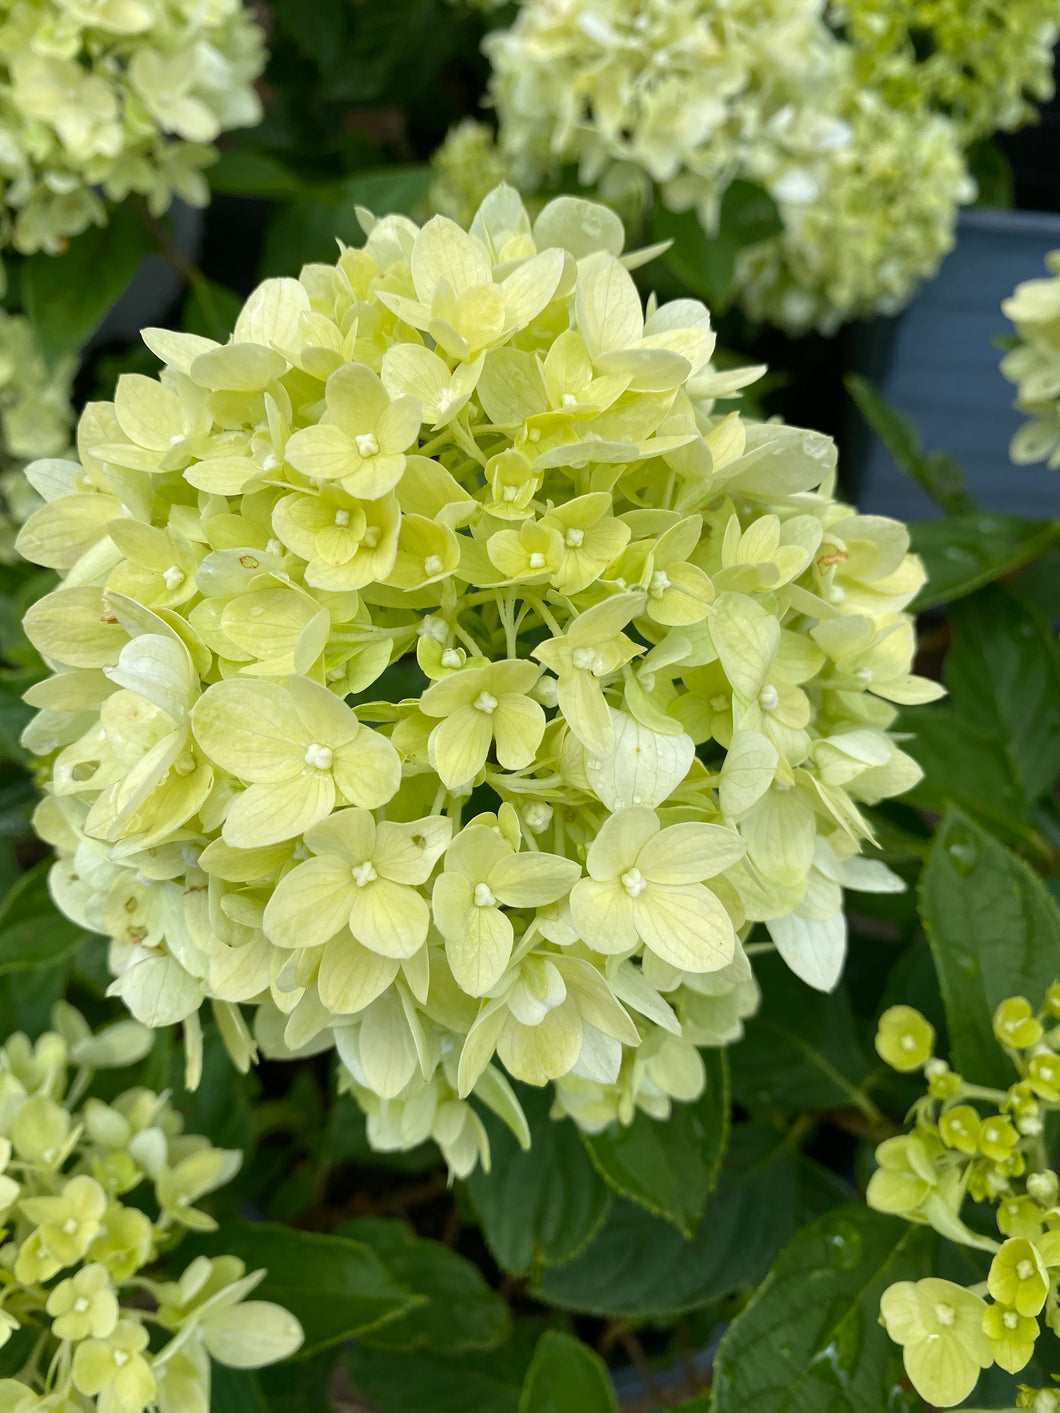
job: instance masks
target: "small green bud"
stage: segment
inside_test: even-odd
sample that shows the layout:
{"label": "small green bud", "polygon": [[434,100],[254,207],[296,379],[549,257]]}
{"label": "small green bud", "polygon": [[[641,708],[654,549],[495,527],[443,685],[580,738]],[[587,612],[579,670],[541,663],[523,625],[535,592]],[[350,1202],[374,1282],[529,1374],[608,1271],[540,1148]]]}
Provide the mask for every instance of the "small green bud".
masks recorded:
{"label": "small green bud", "polygon": [[1043,1029],[1041,1023],[1034,1014],[1030,1002],[1021,995],[1004,1000],[996,1009],[993,1019],[993,1028],[995,1036],[1002,1045],[1017,1049],[1025,1049],[1038,1043],[1042,1039]]}
{"label": "small green bud", "polygon": [[894,1006],[885,1011],[880,1019],[875,1040],[876,1050],[885,1062],[898,1072],[911,1072],[921,1068],[931,1059],[935,1040],[935,1029],[919,1012],[909,1006]]}

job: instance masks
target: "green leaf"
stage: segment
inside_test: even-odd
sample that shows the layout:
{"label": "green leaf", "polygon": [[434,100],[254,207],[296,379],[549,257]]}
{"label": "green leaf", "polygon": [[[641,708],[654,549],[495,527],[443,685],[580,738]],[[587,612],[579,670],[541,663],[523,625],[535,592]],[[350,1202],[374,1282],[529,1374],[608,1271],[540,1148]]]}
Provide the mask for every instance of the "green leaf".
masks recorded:
{"label": "green leaf", "polygon": [[404,1222],[366,1216],[343,1225],[336,1234],[359,1241],[373,1250],[402,1284],[424,1297],[427,1303],[365,1337],[369,1345],[394,1350],[423,1348],[445,1353],[498,1347],[512,1331],[508,1304],[487,1285],[477,1266],[439,1242],[418,1237]]}
{"label": "green leaf", "polygon": [[257,1372],[232,1369],[215,1363],[212,1368],[211,1385],[211,1403],[213,1407],[225,1409],[225,1413],[271,1413],[265,1397]]}
{"label": "green leaf", "polygon": [[1041,521],[985,512],[977,512],[914,522],[910,526],[912,548],[924,561],[929,580],[912,605],[916,612],[956,600],[1037,560],[1060,542],[1060,521]]}
{"label": "green leaf", "polygon": [[739,179],[730,184],[722,199],[716,235],[707,235],[695,210],[673,213],[657,198],[652,215],[651,234],[653,241],[671,240],[673,244],[664,257],[665,264],[692,292],[702,298],[716,311],[725,308],[731,299],[736,257],[740,250],[780,234],[784,227],[775,203],[764,189]]}
{"label": "green leaf", "polygon": [[713,1413],[824,1413],[869,1413],[921,1407],[914,1395],[899,1392],[902,1375],[901,1353],[878,1323],[879,1296],[893,1282],[930,1275],[933,1233],[854,1204],[825,1215],[799,1233],[781,1253],[767,1279],[722,1338],[714,1368]]}
{"label": "green leaf", "polygon": [[958,603],[949,614],[953,641],[945,661],[944,678],[957,711],[1000,745],[1026,801],[1032,803],[1054,787],[1060,766],[1060,646],[1050,625],[1043,617],[1030,613],[1003,589],[994,585]]}
{"label": "green leaf", "polygon": [[217,162],[210,167],[207,174],[212,191],[225,194],[278,200],[295,199],[306,192],[306,184],[302,177],[277,156],[261,150],[249,149],[236,149],[221,153]]}
{"label": "green leaf", "polygon": [[1012,170],[1008,160],[997,143],[989,139],[983,139],[974,143],[966,150],[965,157],[977,189],[975,205],[994,209],[1011,210],[1014,205],[1014,182]]}
{"label": "green leaf", "polygon": [[424,199],[432,177],[431,169],[424,165],[387,168],[357,173],[340,183],[321,188],[297,201],[281,208],[273,218],[267,230],[260,271],[261,278],[273,275],[288,275],[305,263],[336,260],[337,239],[351,245],[360,245],[365,237],[356,214],[356,207],[364,206],[378,216],[394,213],[412,214]]}
{"label": "green leaf", "polygon": [[475,1171],[467,1181],[467,1188],[490,1250],[500,1265],[513,1275],[526,1275],[533,1266],[548,1266],[570,1260],[590,1242],[605,1218],[610,1202],[609,1190],[592,1165],[571,1119],[556,1121],[549,1119],[550,1097],[546,1091],[519,1087],[519,1096],[531,1128],[532,1148],[523,1152],[507,1127],[489,1111],[481,1114],[491,1139],[491,1172]]}
{"label": "green leaf", "polygon": [[604,1133],[584,1136],[585,1145],[598,1172],[620,1196],[630,1199],[673,1224],[686,1235],[692,1235],[701,1216],[705,1200],[715,1186],[728,1137],[729,1115],[729,1081],[725,1052],[719,1048],[702,1052],[708,1079],[703,1095],[693,1103],[675,1105],[669,1119],[660,1122],[639,1111],[631,1125],[612,1124]]}
{"label": "green leaf", "polygon": [[[257,1379],[269,1409],[279,1413],[322,1413],[332,1407],[329,1397],[330,1387],[338,1359],[334,1348],[310,1359],[287,1360],[257,1371]],[[222,1413],[236,1413],[227,1402],[215,1396],[212,1407]]]}
{"label": "green leaf", "polygon": [[307,1232],[275,1224],[231,1221],[214,1237],[194,1245],[209,1254],[229,1253],[243,1260],[250,1271],[264,1267],[268,1272],[255,1297],[281,1304],[301,1321],[307,1337],[299,1355],[305,1358],[350,1337],[372,1331],[426,1303],[423,1298],[400,1285],[374,1251],[362,1244],[342,1237]]}
{"label": "green leaf", "polygon": [[1060,977],[1060,907],[1031,869],[960,810],[952,806],[946,813],[929,854],[920,887],[921,918],[931,946],[947,1016],[951,1058],[955,1069],[982,1084],[1008,1086],[1013,1080],[1012,1068],[993,1039],[991,1017],[1002,999],[1023,993],[1036,1007],[1050,983]]}
{"label": "green leaf", "polygon": [[88,934],[60,914],[48,892],[47,879],[53,862],[46,859],[21,876],[0,902],[0,974],[11,971],[51,968],[66,960],[82,945]]}
{"label": "green leaf", "polygon": [[572,1262],[544,1271],[534,1283],[534,1294],[551,1304],[587,1314],[631,1319],[673,1317],[763,1278],[779,1248],[789,1239],[805,1215],[799,1163],[790,1145],[777,1134],[747,1124],[733,1129],[730,1150],[717,1192],[708,1200],[693,1239],[685,1238],[670,1222],[651,1216],[643,1207],[617,1199],[597,1237]]}
{"label": "green leaf", "polygon": [[735,1097],[753,1112],[780,1111],[789,1115],[808,1109],[851,1107],[872,1112],[860,1087],[870,1069],[870,1062],[858,1039],[848,993],[843,985],[827,995],[807,987],[774,953],[756,959],[756,972],[763,992],[759,1012],[745,1023],[745,1037],[728,1052]]}
{"label": "green leaf", "polygon": [[354,1386],[381,1413],[518,1413],[522,1385],[539,1326],[517,1326],[515,1339],[500,1349],[489,1352],[469,1352],[450,1357],[426,1351],[399,1353],[374,1349],[360,1342],[348,1354],[348,1364]]}
{"label": "green leaf", "polygon": [[944,704],[935,703],[902,711],[898,724],[900,732],[910,734],[905,747],[925,772],[923,778],[905,797],[923,809],[940,813],[954,803],[989,826],[991,830],[1014,844],[1026,839],[1030,826],[1026,800],[1014,777],[1013,768],[1003,742]]}
{"label": "green leaf", "polygon": [[964,472],[955,458],[943,452],[925,453],[918,433],[911,421],[885,400],[871,382],[855,373],[845,377],[845,385],[870,427],[891,454],[899,469],[916,482],[935,503],[951,514],[975,512],[977,502],[966,492]]}
{"label": "green leaf", "polygon": [[26,311],[35,328],[46,358],[50,363],[80,350],[130,283],[143,257],[155,248],[149,234],[129,206],[109,207],[109,224],[102,228],[92,227],[73,239],[64,255],[56,256],[39,253],[28,257],[22,264],[22,288]]}
{"label": "green leaf", "polygon": [[578,1340],[559,1331],[549,1330],[542,1335],[525,1379],[519,1405],[519,1413],[618,1413],[614,1390],[605,1365],[596,1353]]}

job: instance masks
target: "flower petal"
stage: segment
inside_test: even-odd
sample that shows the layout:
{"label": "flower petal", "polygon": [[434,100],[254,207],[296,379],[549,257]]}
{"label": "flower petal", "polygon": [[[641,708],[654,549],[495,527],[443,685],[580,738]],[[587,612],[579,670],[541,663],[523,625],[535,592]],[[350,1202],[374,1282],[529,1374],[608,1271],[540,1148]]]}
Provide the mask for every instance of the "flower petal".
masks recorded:
{"label": "flower petal", "polygon": [[731,961],[735,950],[735,932],[729,915],[716,897],[700,883],[674,887],[652,884],[632,901],[633,921],[646,946],[661,959],[682,970],[697,973],[719,970]]}

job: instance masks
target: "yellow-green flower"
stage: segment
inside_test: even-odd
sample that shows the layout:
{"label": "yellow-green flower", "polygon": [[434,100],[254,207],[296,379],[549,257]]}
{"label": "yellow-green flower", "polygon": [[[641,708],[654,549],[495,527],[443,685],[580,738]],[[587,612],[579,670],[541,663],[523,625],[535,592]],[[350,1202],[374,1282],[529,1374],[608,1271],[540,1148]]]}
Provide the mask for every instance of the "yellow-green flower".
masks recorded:
{"label": "yellow-green flower", "polygon": [[540,675],[540,668],[528,661],[506,660],[480,667],[468,667],[430,686],[420,699],[420,708],[429,718],[444,718],[432,731],[429,740],[429,759],[447,788],[456,789],[472,783],[484,765],[491,747],[495,744],[498,763],[507,770],[520,770],[532,764],[545,729],[545,715],[540,705],[527,695]]}
{"label": "yellow-green flower", "polygon": [[401,774],[397,755],[386,740],[362,727],[354,713],[331,693],[307,679],[293,677],[286,687],[239,678],[214,685],[202,697],[191,714],[197,743],[222,767],[251,784],[232,800],[224,822],[223,838],[235,847],[254,848],[298,836],[326,818],[340,801],[371,809],[386,803],[396,791]]}
{"label": "yellow-green flower", "polygon": [[982,1325],[987,1308],[983,1300],[951,1282],[930,1277],[917,1282],[903,1281],[889,1287],[881,1297],[880,1318],[891,1338],[902,1346],[905,1369],[915,1389],[929,1403],[949,1408],[963,1401],[975,1386],[981,1371],[995,1362],[991,1342]]}
{"label": "yellow-green flower", "polygon": [[1010,1238],[1004,1242],[992,1261],[988,1277],[988,1288],[993,1299],[1014,1309],[1022,1316],[1036,1316],[1044,1306],[1049,1290],[1049,1279],[1046,1267],[1034,1243],[1025,1238]]}
{"label": "yellow-green flower", "polygon": [[1038,1320],[997,1302],[989,1306],[984,1315],[983,1327],[991,1342],[994,1362],[1009,1373],[1014,1374],[1022,1370],[1031,1359],[1039,1332]]}
{"label": "yellow-green flower", "polygon": [[742,856],[745,848],[739,837],[718,826],[692,823],[662,827],[654,810],[632,807],[610,815],[590,847],[585,861],[589,877],[576,884],[571,897],[571,909],[577,933],[595,950],[608,954],[632,953],[639,941],[658,958],[683,971],[698,972],[718,970],[732,959],[736,934],[724,906],[704,884]]}
{"label": "yellow-green flower", "polygon": [[934,1028],[919,1012],[908,1006],[894,1006],[884,1012],[879,1021],[875,1042],[876,1051],[886,1063],[900,1072],[910,1072],[922,1068],[933,1053],[935,1038]]}

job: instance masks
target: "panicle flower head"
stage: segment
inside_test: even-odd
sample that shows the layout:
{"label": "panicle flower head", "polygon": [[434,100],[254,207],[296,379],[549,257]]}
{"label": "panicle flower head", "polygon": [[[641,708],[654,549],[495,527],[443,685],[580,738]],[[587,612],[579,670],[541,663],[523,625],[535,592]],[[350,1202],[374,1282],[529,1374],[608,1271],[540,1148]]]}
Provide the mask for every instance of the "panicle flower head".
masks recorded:
{"label": "panicle flower head", "polygon": [[835,0],[831,16],[858,51],[861,71],[870,82],[881,87],[891,102],[918,107],[925,103],[951,114],[965,142],[986,136],[997,129],[1013,129],[1035,119],[1034,104],[1046,101],[1053,95],[1053,50],[1060,35],[1060,15],[1051,0],[1010,0],[1001,8],[990,0]]}
{"label": "panicle flower head", "polygon": [[209,195],[201,170],[216,157],[211,143],[225,130],[259,122],[262,110],[252,84],[264,65],[262,33],[241,0],[80,0],[22,0],[5,6],[0,26],[0,108],[5,138],[0,147],[3,223],[0,234],[22,252],[62,252],[68,239],[92,224],[105,224],[104,197],[120,201],[133,192],[145,197],[154,215],[165,212],[174,194],[195,205],[205,205]]}
{"label": "panicle flower head", "polygon": [[1022,282],[1002,305],[1002,310],[1015,326],[1018,341],[1006,354],[1000,365],[1003,375],[1019,388],[1015,406],[1031,418],[1015,433],[1010,446],[1011,460],[1020,465],[1044,461],[1052,471],[1060,467],[1060,251],[1053,251],[1045,259],[1051,276]]}
{"label": "panicle flower head", "polygon": [[227,344],[153,328],[144,337],[164,365],[159,377],[123,376],[113,401],[86,408],[67,481],[21,531],[22,553],[61,572],[61,586],[30,609],[25,628],[54,671],[29,697],[40,710],[24,739],[51,766],[36,826],[60,854],[51,881],[61,908],[110,940],[111,990],[148,1026],[182,1021],[210,997],[236,1062],[334,1049],[379,1148],[407,1147],[433,1135],[456,1172],[488,1156],[472,1094],[526,1133],[508,1078],[555,1087],[556,1107],[592,1129],[695,1097],[705,1080],[696,1046],[735,1040],[758,995],[741,941],[761,921],[797,973],[822,990],[836,984],[846,944],[842,890],[901,887],[882,864],[857,858],[867,807],[910,786],[919,773],[889,732],[899,703],[930,700],[940,689],[909,673],[915,644],[907,606],[925,579],[901,524],[858,514],[833,500],[834,447],[824,436],[715,409],[758,371],[715,372],[709,313],[693,300],[642,308],[613,211],[563,196],[530,221],[515,191],[502,185],[486,196],[468,232],[448,219],[365,218],[367,243],[252,293]]}
{"label": "panicle flower head", "polygon": [[[230,1257],[193,1259],[176,1282],[157,1280],[157,1262],[183,1228],[209,1232],[216,1223],[192,1204],[230,1179],[239,1167],[241,1154],[212,1148],[205,1138],[182,1133],[182,1119],[165,1097],[144,1089],[129,1089],[110,1102],[76,1099],[96,1067],[118,1068],[137,1063],[151,1047],[152,1033],[134,1021],[121,1021],[94,1035],[78,1012],[61,1002],[52,1016],[57,1028],[31,1045],[24,1034],[14,1034],[0,1051],[0,1216],[5,1232],[0,1251],[0,1345],[25,1326],[39,1335],[31,1357],[0,1385],[5,1407],[99,1410],[103,1413],[141,1413],[146,1407],[175,1407],[165,1386],[176,1364],[183,1370],[185,1407],[210,1408],[210,1358],[240,1367],[274,1362],[297,1350],[303,1336],[298,1322],[277,1304],[245,1300],[266,1272],[245,1273],[242,1262]],[[149,1350],[149,1323],[166,1337]],[[159,1308],[146,1305],[145,1291]]]}
{"label": "panicle flower head", "polygon": [[[876,1050],[893,1068],[906,1073],[923,1066],[929,1078],[928,1094],[913,1106],[914,1130],[880,1143],[866,1195],[870,1207],[931,1226],[947,1239],[991,1254],[987,1281],[972,1292],[938,1279],[898,1283],[883,1293],[880,1320],[902,1349],[906,1370],[915,1388],[929,1403],[947,1408],[959,1403],[974,1389],[980,1370],[995,1364],[1014,1375],[1030,1363],[1043,1324],[1056,1333],[1056,1304],[1060,1286],[1060,1210],[1054,1154],[1047,1152],[1045,1116],[1060,1107],[1060,1057],[1055,1049],[1056,1031],[1046,1032],[1042,1022],[1051,1017],[1057,991],[1054,982],[1038,1011],[1021,995],[1000,1002],[993,1017],[994,1035],[1019,1074],[1007,1091],[972,1085],[930,1056],[935,1033],[924,1017],[908,1006],[891,1007],[881,1018]],[[967,1198],[994,1206],[999,1241],[966,1224],[962,1213]],[[1052,1393],[1027,1389],[1018,1406],[1050,1410]]]}
{"label": "panicle flower head", "polygon": [[[571,166],[606,199],[638,220],[652,198],[675,211],[694,210],[710,236],[717,230],[724,195],[735,178],[754,182],[774,198],[782,228],[778,235],[741,251],[734,276],[734,292],[750,314],[800,332],[814,326],[828,332],[849,317],[900,308],[952,245],[957,207],[974,196],[954,123],[926,101],[894,105],[866,72],[856,49],[830,28],[825,0],[646,0],[524,0],[510,29],[492,31],[483,42],[492,66],[490,97],[499,122],[498,150],[518,186],[532,192]],[[444,172],[460,169],[469,134],[458,129],[438,158]]]}

